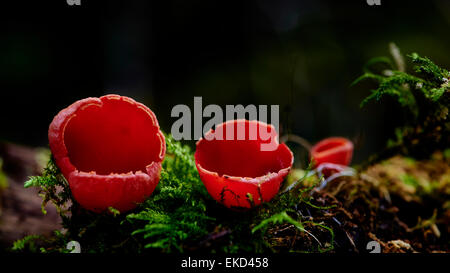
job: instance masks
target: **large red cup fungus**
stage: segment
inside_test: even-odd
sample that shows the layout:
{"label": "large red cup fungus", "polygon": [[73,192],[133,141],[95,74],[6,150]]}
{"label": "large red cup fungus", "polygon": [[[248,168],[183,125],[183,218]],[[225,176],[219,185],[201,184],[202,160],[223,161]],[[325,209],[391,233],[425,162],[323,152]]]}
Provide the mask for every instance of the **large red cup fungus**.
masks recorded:
{"label": "large red cup fungus", "polygon": [[345,138],[341,137],[331,137],[322,140],[313,146],[310,152],[311,158],[314,162],[316,167],[317,167],[324,163],[330,163],[344,165],[348,166],[351,162],[353,151],[353,143],[349,140]]}
{"label": "large red cup fungus", "polygon": [[[243,120],[232,120],[218,125],[215,130],[211,130],[196,143],[195,162],[201,179],[209,193],[215,200],[229,208],[250,208],[272,199],[277,193],[284,178],[288,173],[293,163],[293,154],[284,143],[278,145],[277,133],[274,127],[263,122]],[[268,145],[273,144],[273,149],[264,149],[264,144]],[[251,129],[255,130],[256,134],[249,133]],[[227,139],[227,132],[232,126],[233,130],[229,132]],[[266,134],[269,138],[262,136]]]}
{"label": "large red cup fungus", "polygon": [[50,147],[56,163],[69,184],[74,199],[84,208],[96,212],[102,212],[112,207],[122,212],[132,209],[149,197],[156,187],[159,181],[161,169],[161,163],[165,154],[165,139],[159,128],[158,122],[153,112],[143,104],[137,102],[130,98],[117,95],[108,95],[98,98],[88,98],[77,101],[57,114],[50,125],[48,134]]}

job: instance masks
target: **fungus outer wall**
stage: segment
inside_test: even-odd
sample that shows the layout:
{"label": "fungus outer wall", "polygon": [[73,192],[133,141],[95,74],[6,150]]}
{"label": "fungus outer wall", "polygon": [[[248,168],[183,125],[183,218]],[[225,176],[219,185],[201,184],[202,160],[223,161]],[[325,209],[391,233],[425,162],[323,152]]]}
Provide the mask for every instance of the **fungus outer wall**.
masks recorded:
{"label": "fungus outer wall", "polygon": [[158,121],[152,111],[144,105],[130,98],[117,95],[107,95],[100,98],[87,98],[76,102],[59,112],[55,117],[49,127],[49,144],[56,163],[67,180],[74,198],[80,205],[89,210],[96,212],[101,212],[113,207],[122,212],[132,209],[149,197],[158,184],[166,147],[164,136],[159,129]]}
{"label": "fungus outer wall", "polygon": [[[228,207],[248,208],[273,198],[278,191],[281,183],[293,164],[293,154],[285,144],[277,144],[277,148],[272,151],[261,151],[261,143],[270,143],[273,139],[262,140],[259,135],[253,140],[249,137],[249,126],[252,121],[244,120],[227,121],[219,125],[198,141],[195,156],[196,164],[202,180],[211,196],[219,202]],[[258,126],[266,128],[272,137],[277,137],[275,129],[271,126],[261,122],[257,122]],[[234,140],[227,140],[225,136],[228,126],[234,126]],[[243,135],[241,130],[245,130],[245,137],[238,139],[239,132]],[[206,136],[209,134],[216,134],[214,138]],[[239,125],[246,124],[240,128]]]}

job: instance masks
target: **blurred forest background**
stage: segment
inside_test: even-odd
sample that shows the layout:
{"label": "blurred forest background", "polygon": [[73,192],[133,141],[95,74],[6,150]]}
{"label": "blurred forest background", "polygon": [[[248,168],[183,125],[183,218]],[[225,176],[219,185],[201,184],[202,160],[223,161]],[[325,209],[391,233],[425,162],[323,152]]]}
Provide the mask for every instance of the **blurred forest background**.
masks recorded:
{"label": "blurred forest background", "polygon": [[369,82],[350,87],[351,82],[361,74],[363,65],[372,57],[388,55],[388,42],[395,42],[405,54],[416,52],[433,60],[442,67],[450,68],[450,0],[420,1],[381,1],[381,6],[369,6],[366,0],[342,1],[304,0],[202,1],[198,0],[142,1],[107,1],[81,0],[81,6],[68,6],[65,0],[52,1],[17,1],[0,6],[1,27],[0,38],[0,140],[31,146],[47,146],[47,126],[59,111],[78,99],[112,93],[130,96],[150,107],[156,114],[163,130],[168,133],[175,119],[170,116],[172,107],[178,104],[193,106],[193,96],[203,96],[203,104],[279,104],[282,130],[299,135],[313,142],[332,135],[347,136],[356,142],[355,163],[360,162],[383,147],[397,125],[402,124],[405,116],[394,101],[384,100],[380,104],[372,103],[361,110],[359,104],[375,85]]}

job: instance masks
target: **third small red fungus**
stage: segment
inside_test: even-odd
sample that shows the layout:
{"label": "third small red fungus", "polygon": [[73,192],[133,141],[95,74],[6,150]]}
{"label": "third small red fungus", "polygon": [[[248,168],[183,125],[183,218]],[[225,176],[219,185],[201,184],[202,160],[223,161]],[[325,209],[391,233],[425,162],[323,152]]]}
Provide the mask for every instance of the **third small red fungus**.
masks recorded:
{"label": "third small red fungus", "polygon": [[49,142],[51,150],[57,165],[68,182],[74,198],[82,207],[97,212],[106,211],[110,206],[123,212],[131,209],[151,195],[159,181],[162,160],[165,154],[165,139],[159,128],[158,122],[153,112],[143,104],[137,102],[130,98],[116,95],[109,95],[99,98],[89,98],[77,101],[56,115],[49,127]]}
{"label": "third small red fungus", "polygon": [[310,152],[311,158],[314,162],[316,167],[320,166],[323,163],[332,163],[337,164],[344,165],[348,166],[351,162],[353,151],[353,143],[349,140],[345,138],[341,137],[331,137],[322,140],[316,144],[312,147]]}

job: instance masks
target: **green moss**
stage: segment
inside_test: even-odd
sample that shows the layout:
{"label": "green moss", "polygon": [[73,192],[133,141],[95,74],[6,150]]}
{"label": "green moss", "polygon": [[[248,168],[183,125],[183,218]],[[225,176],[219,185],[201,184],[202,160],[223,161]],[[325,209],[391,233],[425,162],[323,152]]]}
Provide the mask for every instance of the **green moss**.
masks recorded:
{"label": "green moss", "polygon": [[415,177],[407,174],[406,174],[402,176],[401,177],[402,181],[406,184],[414,187],[418,187],[419,185],[419,183]]}
{"label": "green moss", "polygon": [[66,214],[68,210],[68,203],[71,199],[70,189],[68,183],[60,172],[54,161],[51,157],[41,176],[34,176],[30,177],[28,181],[25,182],[24,187],[27,188],[31,187],[35,187],[39,188],[39,194],[43,199],[42,205],[41,207],[43,214],[47,213],[45,209],[46,204],[49,202],[53,203],[57,209],[58,213],[65,219],[67,218]]}
{"label": "green moss", "polygon": [[23,238],[18,240],[13,243],[12,250],[14,251],[18,251],[27,252],[25,251],[31,252],[33,253],[38,251],[38,249],[36,245],[36,241],[43,238],[39,235],[28,235]]}
{"label": "green moss", "polygon": [[450,120],[449,116],[450,98],[450,72],[434,63],[428,58],[419,56],[416,52],[407,56],[412,64],[413,72],[407,73],[402,54],[395,45],[391,43],[390,48],[393,61],[386,57],[379,57],[369,61],[364,68],[364,74],[355,80],[353,84],[369,79],[378,83],[378,88],[371,90],[371,94],[362,101],[361,107],[372,101],[379,101],[386,96],[394,97],[401,107],[407,110],[409,114],[404,126],[396,129],[395,134],[395,139],[389,141],[387,146],[391,153],[383,152],[388,156],[398,152],[417,157],[426,157],[436,150],[446,149],[450,140]]}
{"label": "green moss", "polygon": [[[361,107],[373,100],[380,100],[383,96],[388,95],[395,97],[401,106],[408,108],[415,117],[419,116],[419,110],[423,110],[417,100],[425,99],[432,103],[444,103],[440,101],[444,94],[450,90],[449,82],[450,74],[447,70],[439,67],[427,58],[421,57],[416,53],[412,53],[409,57],[414,65],[414,71],[418,74],[417,76],[398,70],[400,68],[394,66],[388,58],[384,57],[375,58],[369,61],[365,68],[365,73],[353,82],[353,85],[365,79],[371,79],[377,81],[379,85],[377,89],[371,91],[373,93],[362,101]],[[378,63],[382,63],[387,65],[386,69],[379,74],[371,71],[369,67]]]}
{"label": "green moss", "polygon": [[7,188],[8,186],[8,182],[6,176],[3,172],[2,170],[3,162],[2,158],[0,158],[0,195],[2,190]]}
{"label": "green moss", "polygon": [[254,233],[259,230],[263,230],[264,233],[269,225],[270,224],[277,224],[285,222],[293,225],[297,228],[302,232],[305,232],[303,225],[300,221],[295,220],[291,217],[284,211],[284,212],[279,213],[272,216],[268,218],[263,220],[262,222],[252,229],[252,233]]}
{"label": "green moss", "polygon": [[141,237],[145,243],[145,248],[160,248],[166,251],[172,251],[174,250],[183,251],[182,245],[199,239],[208,233],[208,227],[214,223],[215,219],[206,214],[206,201],[209,197],[200,180],[191,151],[187,146],[182,147],[180,143],[174,141],[171,137],[167,137],[167,156],[163,164],[160,182],[156,190],[148,201],[141,205],[141,209],[137,212],[129,214],[126,218],[128,222],[137,226],[144,226],[133,231],[131,235],[137,235]]}
{"label": "green moss", "polygon": [[450,148],[446,149],[445,149],[443,153],[443,154],[445,158],[445,159],[450,160]]}

